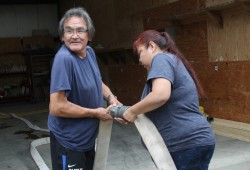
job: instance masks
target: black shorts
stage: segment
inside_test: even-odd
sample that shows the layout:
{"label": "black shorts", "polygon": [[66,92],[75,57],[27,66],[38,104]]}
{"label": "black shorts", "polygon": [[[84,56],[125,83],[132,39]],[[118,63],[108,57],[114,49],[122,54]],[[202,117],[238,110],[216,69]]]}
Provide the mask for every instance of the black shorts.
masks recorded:
{"label": "black shorts", "polygon": [[94,148],[89,151],[84,152],[80,152],[71,150],[64,147],[58,142],[53,134],[54,133],[50,133],[50,145],[51,153],[52,169],[55,170],[93,170],[93,166],[94,162],[95,152]]}

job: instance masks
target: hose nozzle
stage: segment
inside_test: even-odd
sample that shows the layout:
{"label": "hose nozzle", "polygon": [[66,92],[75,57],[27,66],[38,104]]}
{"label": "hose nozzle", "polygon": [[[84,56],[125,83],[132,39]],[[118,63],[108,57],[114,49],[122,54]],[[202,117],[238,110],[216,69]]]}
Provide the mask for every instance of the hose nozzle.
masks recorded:
{"label": "hose nozzle", "polygon": [[131,106],[112,106],[110,109],[110,113],[112,117],[121,118],[123,118],[123,113]]}

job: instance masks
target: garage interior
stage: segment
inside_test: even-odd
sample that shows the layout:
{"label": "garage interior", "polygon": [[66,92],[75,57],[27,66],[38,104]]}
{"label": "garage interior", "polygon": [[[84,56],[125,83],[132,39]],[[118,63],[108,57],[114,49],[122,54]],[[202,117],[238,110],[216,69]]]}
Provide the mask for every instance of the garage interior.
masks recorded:
{"label": "garage interior", "polygon": [[[55,54],[61,43],[57,30],[59,20],[66,10],[72,7],[82,6],[88,11],[94,23],[96,31],[94,38],[90,45],[95,50],[103,80],[124,105],[131,105],[139,101],[146,77],[147,72],[139,63],[137,58],[132,54],[132,44],[134,40],[143,30],[152,29],[169,32],[178,47],[192,64],[206,92],[207,99],[199,101],[205,113],[213,118],[211,125],[217,137],[216,154],[212,161],[211,169],[224,170],[249,170],[250,164],[250,68],[250,56],[249,52],[250,42],[250,0],[129,0],[109,0],[105,1],[99,0],[2,0],[0,4],[0,20],[2,24],[0,30],[0,112],[0,116],[1,146],[5,146],[0,151],[1,158],[0,165],[6,169],[39,169],[32,158],[29,152],[30,143],[35,139],[43,137],[48,137],[49,133],[30,131],[28,127],[19,120],[6,116],[6,114],[14,113],[42,127],[47,129],[47,121],[49,96],[50,69]],[[133,126],[126,128],[114,122],[110,147],[110,158],[117,157],[124,162],[116,162],[108,161],[107,169],[154,169],[150,157],[140,144],[139,134]],[[47,144],[40,150],[49,167],[49,150]],[[130,141],[123,140],[123,136],[117,137],[119,128],[123,128],[128,135],[132,136]],[[120,146],[127,142],[132,143]],[[142,159],[141,155],[146,155]],[[33,139],[32,134],[36,135]]]}

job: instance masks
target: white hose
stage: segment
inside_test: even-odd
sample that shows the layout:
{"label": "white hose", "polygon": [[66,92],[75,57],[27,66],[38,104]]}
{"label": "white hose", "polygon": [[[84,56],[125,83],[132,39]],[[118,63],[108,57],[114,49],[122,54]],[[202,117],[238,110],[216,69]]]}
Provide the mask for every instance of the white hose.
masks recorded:
{"label": "white hose", "polygon": [[[49,170],[48,166],[46,164],[37,150],[36,147],[42,145],[51,143],[50,142],[50,138],[48,137],[44,137],[46,138],[42,138],[32,141],[31,143],[30,152],[32,157],[40,170]],[[1,115],[8,116],[12,118],[13,117],[17,119],[21,120],[26,123],[28,127],[34,130],[42,131],[46,132],[50,132],[49,131],[48,129],[44,129],[32,124],[31,122],[26,119],[20,117],[13,113],[8,114],[0,112]]]}
{"label": "white hose", "polygon": [[42,138],[32,141],[34,142],[31,142],[30,152],[33,158],[40,170],[49,170],[48,166],[46,164],[37,150],[36,147],[42,145],[51,143],[50,142],[50,137],[44,137],[46,138]]}

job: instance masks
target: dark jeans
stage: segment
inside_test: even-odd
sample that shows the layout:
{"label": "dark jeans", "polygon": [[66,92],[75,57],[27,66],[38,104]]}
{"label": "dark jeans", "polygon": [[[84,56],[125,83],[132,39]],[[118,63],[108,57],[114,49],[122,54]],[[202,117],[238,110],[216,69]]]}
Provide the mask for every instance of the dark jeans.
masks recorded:
{"label": "dark jeans", "polygon": [[193,148],[170,153],[174,162],[176,166],[177,170],[208,170],[208,167],[211,159],[214,152],[215,145],[210,145],[206,146],[198,147]]}
{"label": "dark jeans", "polygon": [[92,150],[84,152],[80,152],[71,150],[64,147],[58,142],[53,134],[54,133],[50,133],[50,145],[51,151],[52,169],[55,170],[70,170],[74,169],[85,170],[93,170],[93,167],[95,154],[94,147]]}

